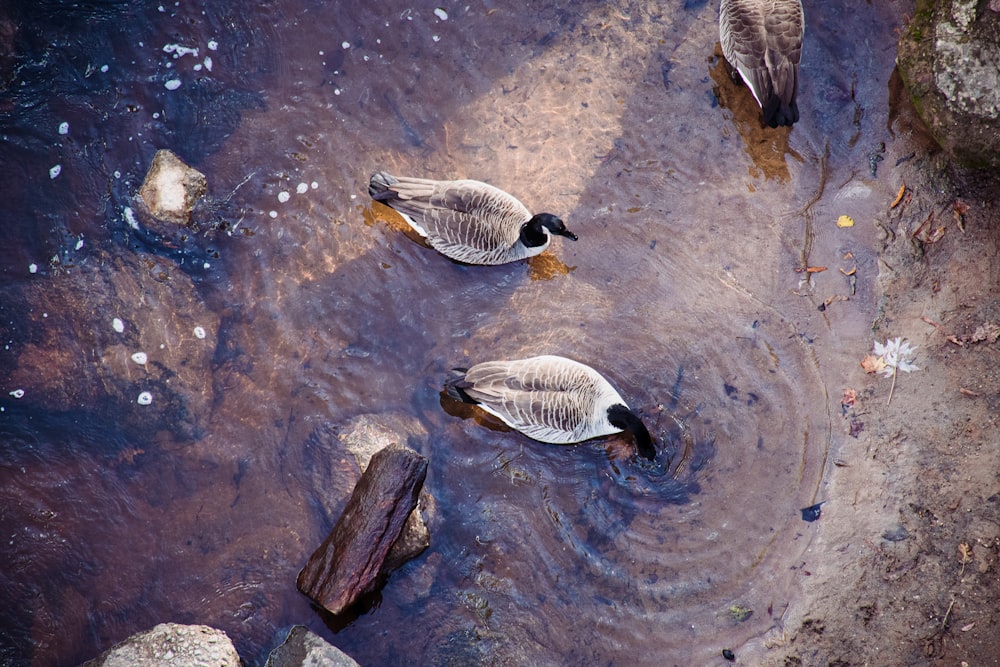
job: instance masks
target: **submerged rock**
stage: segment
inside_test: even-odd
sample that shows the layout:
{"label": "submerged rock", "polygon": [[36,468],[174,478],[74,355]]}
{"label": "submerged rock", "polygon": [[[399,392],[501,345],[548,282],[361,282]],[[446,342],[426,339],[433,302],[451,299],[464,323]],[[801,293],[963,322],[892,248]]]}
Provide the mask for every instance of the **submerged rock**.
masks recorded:
{"label": "submerged rock", "polygon": [[304,667],[316,665],[321,665],[327,667],[358,667],[358,663],[352,658],[327,642],[304,626],[294,626],[283,643],[272,651],[264,667]]}
{"label": "submerged rock", "polygon": [[140,189],[139,196],[148,213],[158,221],[182,225],[188,224],[191,220],[191,212],[195,204],[207,192],[207,183],[205,175],[190,167],[169,150],[161,149],[155,155],[143,184]]}
{"label": "submerged rock", "polygon": [[0,289],[0,333],[6,344],[7,361],[0,369],[0,382],[22,392],[15,405],[52,421],[62,417],[119,429],[140,440],[163,430],[182,438],[194,438],[205,429],[213,397],[212,364],[220,318],[206,308],[191,279],[175,263],[147,254],[106,255],[101,251],[79,266]]}
{"label": "submerged rock", "polygon": [[961,164],[973,167],[1000,167],[1000,10],[1000,3],[985,3],[974,0],[918,0],[914,16],[900,39],[897,58],[898,69],[919,114],[940,146]]}
{"label": "submerged rock", "polygon": [[210,665],[214,667],[240,667],[241,661],[231,640],[223,631],[201,625],[184,625],[164,622],[147,631],[132,636],[107,651],[99,657],[84,663],[84,667],[134,667],[138,665]]}

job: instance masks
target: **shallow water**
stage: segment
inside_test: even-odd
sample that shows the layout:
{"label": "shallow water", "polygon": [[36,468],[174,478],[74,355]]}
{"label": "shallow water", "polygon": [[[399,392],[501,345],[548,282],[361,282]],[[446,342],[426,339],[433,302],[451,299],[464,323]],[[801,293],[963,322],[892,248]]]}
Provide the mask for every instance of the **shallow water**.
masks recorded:
{"label": "shallow water", "polygon": [[[727,647],[746,657],[782,633],[781,615],[809,570],[805,553],[814,532],[798,511],[820,500],[830,445],[840,437],[839,393],[856,367],[875,308],[874,215],[896,192],[869,169],[878,142],[892,140],[888,85],[897,27],[913,3],[833,3],[808,8],[800,122],[790,131],[761,130],[749,91],[732,84],[716,55],[717,9],[712,2],[531,4],[531,9],[500,3],[416,7],[392,1],[370,6],[284,0],[241,12],[220,5],[94,3],[70,9],[54,2],[7,9],[0,115],[7,219],[0,248],[0,381],[2,584],[11,601],[0,614],[0,655],[5,664],[75,664],[160,621],[204,623],[226,630],[248,664],[261,664],[290,624],[305,623],[365,664],[705,664]],[[348,623],[322,618],[294,588],[296,574],[333,525],[359,472],[331,429],[367,413],[418,424],[409,443],[429,458],[431,548],[392,577],[373,609]],[[642,415],[662,450],[654,464],[637,461],[619,438],[565,447],[541,445],[462,410],[440,395],[447,369],[486,358],[567,355],[598,367]],[[558,239],[542,258],[500,267],[460,267],[413,240],[390,211],[367,201],[367,178],[374,169],[439,178],[474,177],[514,192],[531,208],[560,214],[581,240]],[[157,148],[171,149],[208,176],[209,196],[192,229],[157,231],[129,225],[134,195]],[[834,225],[841,213],[859,221],[852,229]],[[136,350],[149,354],[145,368],[128,360]],[[148,389],[154,403],[140,407],[134,398]],[[858,266],[855,293],[845,274]]]}

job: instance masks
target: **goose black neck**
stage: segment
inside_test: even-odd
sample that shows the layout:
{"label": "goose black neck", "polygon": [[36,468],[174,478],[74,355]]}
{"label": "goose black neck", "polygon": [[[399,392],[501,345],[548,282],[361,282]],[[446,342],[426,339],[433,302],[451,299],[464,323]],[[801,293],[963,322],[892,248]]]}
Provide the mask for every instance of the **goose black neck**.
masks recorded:
{"label": "goose black neck", "polygon": [[536,214],[522,226],[520,232],[520,239],[524,246],[531,248],[546,245],[549,241],[549,235],[544,227],[546,214]]}
{"label": "goose black neck", "polygon": [[637,451],[640,455],[649,460],[654,460],[656,453],[649,432],[639,417],[626,406],[621,404],[615,404],[608,409],[608,420],[612,425],[632,433],[635,439]]}

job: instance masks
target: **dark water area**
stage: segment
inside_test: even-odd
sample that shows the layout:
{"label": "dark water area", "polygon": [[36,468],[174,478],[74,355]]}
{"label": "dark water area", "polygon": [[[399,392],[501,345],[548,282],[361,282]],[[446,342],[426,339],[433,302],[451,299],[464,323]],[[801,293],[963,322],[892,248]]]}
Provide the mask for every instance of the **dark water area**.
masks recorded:
{"label": "dark water area", "polygon": [[[709,664],[727,647],[749,657],[782,635],[782,611],[794,601],[814,532],[798,510],[819,501],[844,377],[858,362],[846,329],[863,339],[874,312],[874,226],[861,224],[896,188],[870,171],[879,143],[893,140],[890,92],[896,29],[913,2],[833,3],[807,7],[800,123],[791,130],[763,130],[748,90],[733,84],[717,54],[717,3],[549,2],[406,5],[285,0],[261,3],[15,2],[0,5],[0,194],[0,563],[0,584],[8,602],[0,612],[0,665],[73,665],[158,622],[204,623],[227,631],[248,664],[259,665],[293,624],[305,624],[364,664]],[[325,618],[294,588],[297,572],[330,530],[360,473],[343,439],[360,418],[405,424],[409,445],[429,458],[431,548],[392,576],[372,609],[349,621]],[[587,362],[605,374],[646,421],[661,453],[652,464],[636,458],[621,437],[567,446],[541,445],[451,403],[441,392],[448,369],[485,359],[559,354]],[[430,178],[478,178],[513,192],[532,209],[557,213],[580,236],[532,260],[498,267],[458,266],[415,240],[391,211],[368,203],[367,178],[375,169]],[[187,228],[157,226],[141,216],[134,199],[155,151],[167,147],[207,176],[210,191]],[[847,295],[858,308],[817,307],[835,295]],[[852,230],[834,226],[840,213],[860,221]],[[855,292],[840,270],[859,267]]]}

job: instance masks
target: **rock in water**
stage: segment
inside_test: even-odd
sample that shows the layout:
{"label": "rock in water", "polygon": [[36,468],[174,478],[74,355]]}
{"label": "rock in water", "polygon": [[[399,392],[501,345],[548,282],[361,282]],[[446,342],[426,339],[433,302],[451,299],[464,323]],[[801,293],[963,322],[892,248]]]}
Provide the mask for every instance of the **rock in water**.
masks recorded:
{"label": "rock in water", "polygon": [[110,649],[99,657],[85,663],[83,667],[133,667],[137,665],[187,665],[202,664],[217,667],[239,667],[242,663],[229,637],[222,631],[206,626],[163,623],[145,632],[136,634]]}
{"label": "rock in water", "polygon": [[330,534],[313,554],[297,578],[297,588],[334,615],[343,612],[362,596],[376,590],[390,570],[386,565],[387,556],[400,535],[407,520],[416,505],[426,475],[427,459],[408,448],[393,444],[376,453],[356,486],[343,512]]}
{"label": "rock in water", "polygon": [[165,149],[157,151],[139,193],[142,200],[150,215],[160,221],[184,225],[190,222],[192,209],[198,200],[206,193],[207,187],[206,177],[200,172],[190,167],[170,151]]}

